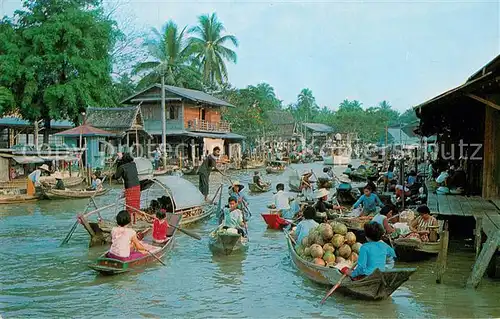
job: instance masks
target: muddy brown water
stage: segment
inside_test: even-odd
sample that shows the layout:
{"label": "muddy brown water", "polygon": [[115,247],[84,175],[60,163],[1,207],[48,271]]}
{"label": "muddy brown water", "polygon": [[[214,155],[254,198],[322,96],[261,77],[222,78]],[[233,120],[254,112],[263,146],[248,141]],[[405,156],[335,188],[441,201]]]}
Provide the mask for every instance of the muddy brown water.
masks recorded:
{"label": "muddy brown water", "polygon": [[[208,234],[216,225],[215,217],[190,227],[204,237],[201,242],[179,233],[175,247],[165,259],[166,267],[157,264],[122,275],[110,277],[99,276],[86,265],[104,251],[107,247],[88,248],[88,234],[79,226],[67,246],[58,247],[73,223],[76,212],[85,208],[87,200],[61,201],[42,201],[32,204],[0,206],[0,315],[6,318],[45,317],[100,318],[118,317],[149,318],[163,317],[206,318],[234,317],[239,318],[414,318],[445,318],[500,317],[500,284],[485,277],[476,291],[463,289],[473,263],[473,250],[463,248],[463,243],[451,243],[447,274],[442,285],[435,284],[434,260],[410,264],[396,264],[402,267],[417,267],[419,271],[387,300],[376,302],[358,301],[335,293],[322,307],[318,304],[328,288],[316,284],[303,277],[293,266],[287,253],[285,239],[281,232],[268,230],[260,215],[271,200],[272,192],[248,196],[253,217],[249,222],[250,247],[246,254],[226,257],[213,257],[208,248]],[[238,179],[246,185],[252,179],[253,171],[230,172],[233,179]],[[288,171],[281,175],[264,175],[274,186],[278,182],[287,183]],[[322,167],[321,163],[292,165],[300,170],[313,169],[319,173]],[[211,176],[211,193],[222,182],[229,183],[216,173]],[[113,201],[120,189],[114,188],[107,197],[98,198],[99,205]],[[185,176],[196,184],[197,176]],[[227,199],[227,185],[224,190],[224,199]],[[344,168],[335,168],[340,173]]]}

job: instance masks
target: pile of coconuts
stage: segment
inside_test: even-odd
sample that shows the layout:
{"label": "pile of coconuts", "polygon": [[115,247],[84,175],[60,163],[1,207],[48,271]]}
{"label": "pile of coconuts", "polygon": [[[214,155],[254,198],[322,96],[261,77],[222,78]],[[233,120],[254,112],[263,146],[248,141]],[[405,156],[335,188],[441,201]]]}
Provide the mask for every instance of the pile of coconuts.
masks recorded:
{"label": "pile of coconuts", "polygon": [[356,242],[356,235],[352,232],[348,232],[347,226],[338,222],[334,221],[329,223],[321,223],[318,227],[311,229],[308,235],[298,245],[296,251],[298,255],[308,261],[320,266],[334,267],[338,264],[342,264],[348,262],[353,263],[357,261],[361,243]]}

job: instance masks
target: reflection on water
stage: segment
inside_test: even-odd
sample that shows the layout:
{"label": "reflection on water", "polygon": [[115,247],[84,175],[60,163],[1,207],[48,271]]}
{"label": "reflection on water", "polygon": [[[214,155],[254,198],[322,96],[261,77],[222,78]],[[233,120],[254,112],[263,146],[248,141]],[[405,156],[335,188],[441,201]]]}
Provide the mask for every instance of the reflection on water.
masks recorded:
{"label": "reflection on water", "polygon": [[[365,302],[351,299],[336,293],[321,307],[319,302],[328,289],[306,279],[292,266],[286,250],[286,244],[282,232],[267,230],[261,216],[272,197],[272,192],[248,196],[253,216],[249,223],[249,248],[246,253],[214,258],[208,248],[208,233],[217,226],[214,218],[190,227],[204,238],[199,242],[180,233],[172,250],[165,258],[166,267],[159,264],[114,277],[99,276],[86,265],[104,251],[105,247],[88,248],[88,237],[82,226],[78,228],[67,246],[58,247],[73,223],[77,213],[85,209],[87,200],[63,201],[45,201],[22,205],[0,206],[0,281],[2,290],[0,294],[0,312],[5,318],[18,317],[139,317],[152,318],[169,316],[194,318],[217,317],[259,318],[282,317],[300,318],[309,317],[321,318],[396,317],[500,317],[500,294],[498,283],[485,278],[476,292],[462,289],[473,263],[471,251],[460,251],[450,254],[448,269],[442,285],[435,285],[434,264],[432,260],[417,264],[418,272],[389,299],[379,302]],[[226,184],[223,194],[226,202],[228,181],[215,172],[211,177],[211,191],[213,195],[221,182]],[[246,184],[252,179],[253,171],[231,172],[232,178]],[[97,197],[98,205],[114,201],[120,191],[117,187],[105,197]],[[278,181],[287,184],[288,171],[281,175],[263,175],[275,185]],[[302,170],[313,168],[318,174],[322,167],[319,163],[304,165],[291,165]],[[185,177],[197,184],[197,175]],[[402,264],[407,267],[416,265]]]}

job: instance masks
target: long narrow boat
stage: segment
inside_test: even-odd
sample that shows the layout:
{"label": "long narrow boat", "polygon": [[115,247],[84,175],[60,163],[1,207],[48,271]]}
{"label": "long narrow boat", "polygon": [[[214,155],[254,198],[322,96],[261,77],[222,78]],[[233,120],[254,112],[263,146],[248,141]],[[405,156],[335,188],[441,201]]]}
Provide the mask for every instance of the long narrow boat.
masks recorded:
{"label": "long narrow boat", "polygon": [[266,173],[269,174],[279,174],[285,171],[286,167],[280,168],[281,167],[267,166],[266,169]]}
{"label": "long narrow boat", "polygon": [[[68,187],[74,187],[79,185],[84,182],[84,177],[74,176],[72,177],[64,177],[62,180],[65,186]],[[40,183],[44,185],[46,185],[50,187],[54,187],[55,186],[57,181],[56,181],[55,177],[51,176],[44,176],[40,177]]]}
{"label": "long narrow boat", "polygon": [[430,258],[434,257],[438,255],[440,250],[441,244],[440,242],[422,242],[417,240],[404,238],[393,240],[393,244],[399,261],[408,262],[412,262],[426,260]]}
{"label": "long narrow boat", "polygon": [[290,222],[286,220],[279,216],[279,214],[275,213],[268,213],[266,214],[262,213],[261,215],[268,227],[268,228],[277,230],[281,230],[285,227],[291,224],[290,223]]}
{"label": "long narrow boat", "polygon": [[0,195],[0,204],[9,204],[24,203],[37,201],[40,197],[37,195],[17,194],[13,194],[11,195]]}
{"label": "long narrow boat", "polygon": [[[88,265],[90,268],[104,275],[114,275],[130,271],[132,269],[156,262],[160,259],[170,250],[173,245],[177,229],[171,226],[167,231],[167,240],[163,245],[158,246],[147,243],[143,241],[141,242],[150,253],[144,254],[137,258],[125,261],[107,257],[107,252],[100,256],[96,261],[97,262]],[[168,214],[167,218],[170,225],[178,226],[183,216],[172,214]]]}
{"label": "long narrow boat", "polygon": [[[359,280],[353,280],[347,276],[337,290],[347,296],[363,299],[374,300],[380,300],[388,297],[407,280],[416,270],[416,268],[394,268],[396,269],[382,271],[377,270],[369,276]],[[304,259],[297,254],[291,241],[288,235],[287,240],[289,253],[293,263],[304,276],[317,283],[324,285],[335,285],[342,278],[342,273],[336,268],[320,266],[310,262]]]}
{"label": "long narrow boat", "polygon": [[[161,198],[170,198],[171,206],[171,211],[167,210],[183,217],[179,225],[186,225],[195,223],[206,219],[216,212],[217,206],[213,204],[207,204],[204,200],[203,196],[195,186],[190,182],[178,176],[159,176],[152,179],[141,182],[141,203],[145,206],[141,206],[141,211],[148,211],[148,206],[152,200],[158,200]],[[116,225],[115,216],[119,210],[124,209],[124,199],[120,198],[111,204],[93,211],[78,216],[78,220],[84,227],[91,237],[89,246],[103,245],[111,242],[110,231]],[[144,220],[139,220],[132,227],[137,232],[141,232],[151,227],[151,223]],[[91,220],[89,216],[96,214],[98,218]],[[142,213],[137,213],[138,216],[142,218]],[[101,216],[106,214],[106,217]]]}
{"label": "long narrow boat", "polygon": [[100,196],[104,195],[109,192],[109,189],[102,189],[97,191],[85,190],[78,190],[66,189],[62,190],[54,189],[47,189],[43,191],[45,198],[50,199],[75,199],[88,198]]}
{"label": "long narrow boat", "polygon": [[261,193],[268,192],[271,188],[271,184],[266,184],[266,187],[261,187],[258,185],[254,183],[249,183],[249,188],[251,192],[257,193]]}
{"label": "long narrow boat", "polygon": [[219,231],[220,227],[210,233],[209,240],[209,247],[213,254],[230,255],[237,252],[243,252],[247,250],[248,246],[248,239],[242,236],[238,233],[232,233],[228,231],[222,232]]}

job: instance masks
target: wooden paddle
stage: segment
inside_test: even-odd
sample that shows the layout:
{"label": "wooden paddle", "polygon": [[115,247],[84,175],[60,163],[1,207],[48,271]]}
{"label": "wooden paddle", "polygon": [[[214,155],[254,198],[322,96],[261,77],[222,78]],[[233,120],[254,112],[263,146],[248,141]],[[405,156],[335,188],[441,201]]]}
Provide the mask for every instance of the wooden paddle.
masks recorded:
{"label": "wooden paddle", "polygon": [[156,260],[162,264],[162,265],[167,266],[161,259],[145,248],[143,244],[143,250],[144,250],[150,255],[156,259]]}
{"label": "wooden paddle", "polygon": [[[348,275],[344,274],[342,276],[336,284],[329,290],[325,296],[321,301],[321,302],[319,303],[324,304],[325,300],[330,297],[331,294],[340,286],[342,282],[347,276]],[[351,268],[352,271],[355,267],[357,263],[356,261]]]}
{"label": "wooden paddle", "polygon": [[[171,224],[169,224],[169,227],[172,227],[195,239],[200,240],[201,240],[201,236],[198,234],[187,230]],[[125,204],[125,206],[131,208],[140,213],[144,215],[149,218],[151,218],[152,217],[148,214],[138,209]]]}

